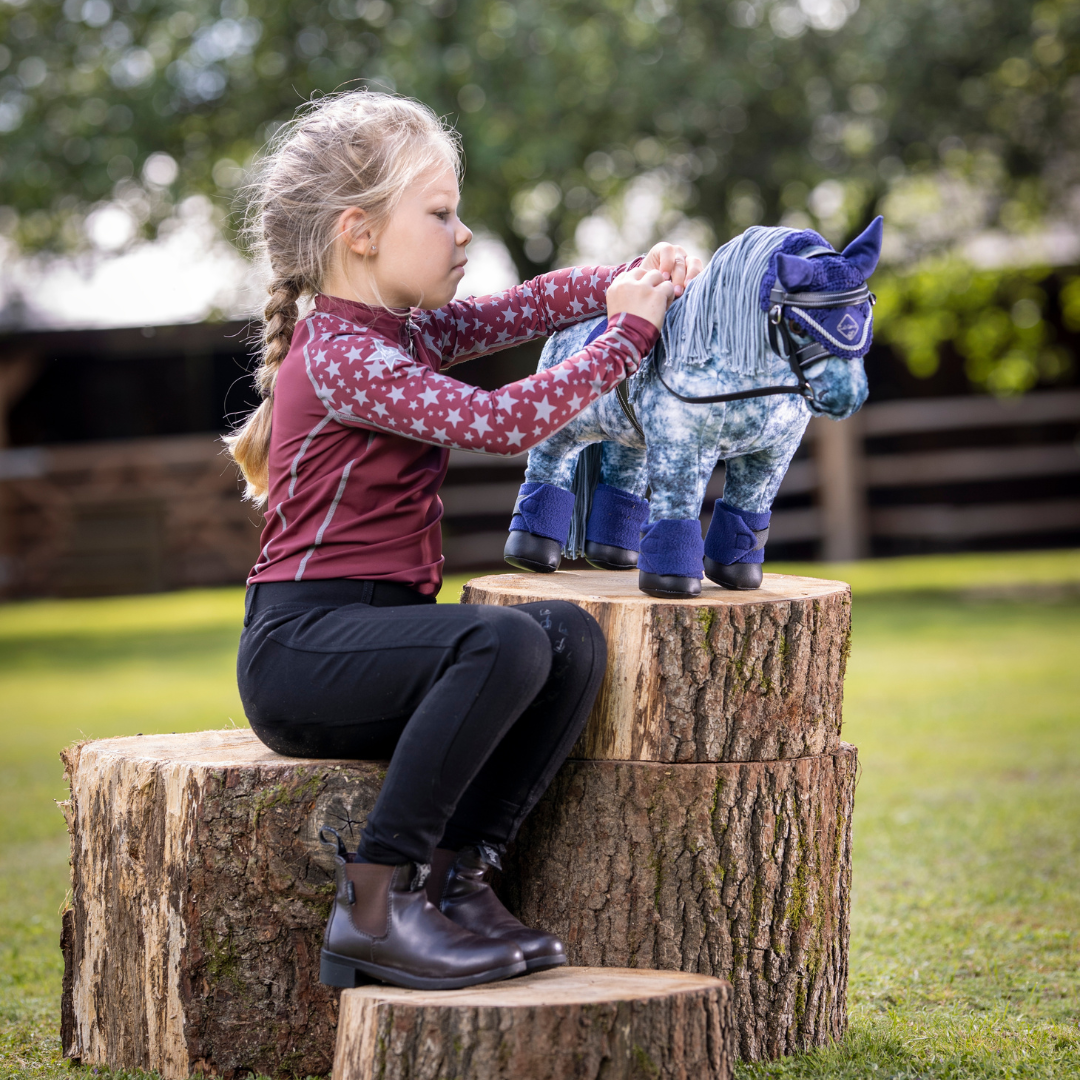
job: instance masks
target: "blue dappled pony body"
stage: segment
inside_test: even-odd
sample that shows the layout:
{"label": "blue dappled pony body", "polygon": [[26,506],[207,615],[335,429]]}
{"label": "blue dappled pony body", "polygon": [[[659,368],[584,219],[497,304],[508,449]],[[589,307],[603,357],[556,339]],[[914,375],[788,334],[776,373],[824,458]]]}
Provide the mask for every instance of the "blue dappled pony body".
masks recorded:
{"label": "blue dappled pony body", "polygon": [[[658,595],[683,596],[698,593],[703,573],[729,588],[752,588],[758,585],[771,505],[811,415],[847,418],[864,403],[868,389],[862,360],[872,335],[871,297],[864,286],[881,250],[881,218],[838,254],[814,231],[755,227],[726,243],[668,311],[660,344],[628,381],[623,402],[615,391],[605,395],[532,451],[515,510],[505,557],[514,564],[532,569],[556,569],[560,552],[609,568],[639,567],[641,588]],[[607,322],[600,318],[563,330],[548,340],[538,365],[541,371],[576,354]],[[727,462],[724,496],[716,504],[708,537],[702,540],[699,519],[706,484],[720,458]],[[702,404],[682,401],[670,391],[692,398],[761,391],[764,386],[789,390],[772,396]],[[787,354],[794,348],[813,358],[799,377]],[[863,297],[859,302],[829,306],[822,293]],[[767,329],[782,316],[783,343]]]}

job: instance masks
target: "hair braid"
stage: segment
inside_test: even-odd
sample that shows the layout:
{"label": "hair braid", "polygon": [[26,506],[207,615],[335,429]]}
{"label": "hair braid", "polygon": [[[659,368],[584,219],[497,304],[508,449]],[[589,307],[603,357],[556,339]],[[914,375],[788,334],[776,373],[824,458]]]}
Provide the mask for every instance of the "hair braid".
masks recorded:
{"label": "hair braid", "polygon": [[270,297],[264,310],[263,357],[255,376],[261,397],[272,399],[279,368],[289,350],[298,316],[298,300],[304,291],[302,282],[288,278],[278,278],[272,282],[269,289]]}
{"label": "hair braid", "polygon": [[282,276],[273,280],[269,288],[270,296],[264,311],[263,345],[262,358],[253,378],[262,398],[259,407],[250,414],[242,426],[223,440],[243,473],[246,481],[246,498],[259,503],[267,497],[269,484],[268,465],[274,390],[281,365],[288,353],[298,317],[298,300],[304,290],[302,282]]}

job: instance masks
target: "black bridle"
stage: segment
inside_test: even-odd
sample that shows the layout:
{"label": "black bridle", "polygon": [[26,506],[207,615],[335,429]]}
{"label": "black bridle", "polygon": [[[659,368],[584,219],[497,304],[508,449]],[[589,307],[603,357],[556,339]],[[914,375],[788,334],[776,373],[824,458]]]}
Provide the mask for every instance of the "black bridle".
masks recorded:
{"label": "black bridle", "polygon": [[824,346],[815,341],[800,346],[794,341],[784,309],[789,306],[808,308],[848,307],[868,301],[873,305],[877,299],[866,285],[842,292],[816,293],[788,293],[777,282],[771,290],[767,322],[770,347],[782,358],[787,360],[798,381],[796,386],[786,385],[769,386],[717,395],[697,396],[684,395],[673,389],[663,377],[661,370],[662,344],[658,342],[654,359],[657,376],[666,390],[682,402],[696,404],[708,404],[785,394],[797,394],[812,403],[815,399],[814,392],[805,375],[805,370],[823,358],[832,355]]}

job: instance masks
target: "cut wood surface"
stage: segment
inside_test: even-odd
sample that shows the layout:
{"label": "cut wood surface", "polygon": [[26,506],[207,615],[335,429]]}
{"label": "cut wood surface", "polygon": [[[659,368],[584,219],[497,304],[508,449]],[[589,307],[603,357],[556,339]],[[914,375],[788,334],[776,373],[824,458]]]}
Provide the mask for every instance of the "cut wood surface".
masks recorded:
{"label": "cut wood surface", "polygon": [[680,762],[765,761],[832,752],[840,745],[842,693],[850,626],[850,589],[844,582],[766,573],[760,590],[736,593],[704,581],[700,598],[665,602],[639,592],[636,572],[560,571],[553,574],[510,574],[472,579],[463,589],[462,602],[506,605],[548,600],[571,600],[597,618],[608,643],[608,670],[585,731],[570,755],[576,758]]}
{"label": "cut wood surface", "polygon": [[[224,1077],[321,1075],[331,1071],[338,993],[318,983],[319,948],[333,890],[332,855],[316,841],[319,825],[334,824],[353,847],[385,775],[382,763],[290,759],[269,752],[247,729],[179,735],[120,738],[84,743],[64,753],[71,786],[72,906],[64,915],[65,972],[62,1037],[65,1054],[87,1064],[156,1069],[168,1080],[203,1072]],[[843,1032],[854,749],[786,762],[673,765],[569,761],[523,831],[507,872],[505,896],[529,921],[566,936],[572,963],[608,967],[664,968],[732,978],[741,1052],[748,1057],[768,1056],[822,1043]]]}
{"label": "cut wood surface", "polygon": [[740,1054],[746,1060],[769,1058],[826,1044],[845,1032],[851,868],[851,821],[856,773],[856,750],[844,744],[835,753],[779,762],[666,765],[650,763],[570,760],[524,826],[499,886],[506,903],[527,924],[541,926],[564,939],[571,964],[697,971],[731,980]]}
{"label": "cut wood surface", "polygon": [[375,985],[342,992],[333,1080],[616,1080],[728,1080],[732,1075],[736,1051],[729,983],[696,974],[604,968],[564,968],[460,991],[421,992]]}

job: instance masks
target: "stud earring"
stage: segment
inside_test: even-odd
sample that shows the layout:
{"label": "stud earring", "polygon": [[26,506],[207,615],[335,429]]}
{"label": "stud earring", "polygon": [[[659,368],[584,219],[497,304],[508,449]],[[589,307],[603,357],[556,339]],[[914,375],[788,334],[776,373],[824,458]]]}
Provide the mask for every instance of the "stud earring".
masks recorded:
{"label": "stud earring", "polygon": [[376,254],[378,249],[377,250],[377,246],[373,245],[372,245],[370,249],[371,254]]}

